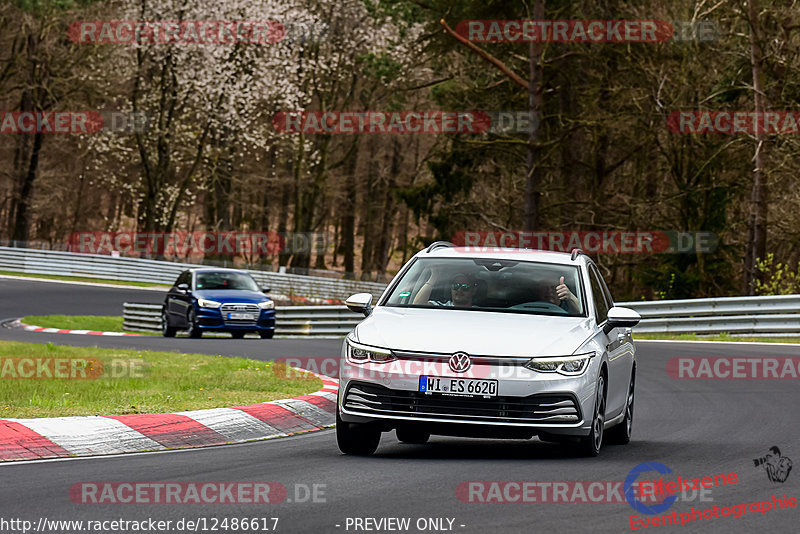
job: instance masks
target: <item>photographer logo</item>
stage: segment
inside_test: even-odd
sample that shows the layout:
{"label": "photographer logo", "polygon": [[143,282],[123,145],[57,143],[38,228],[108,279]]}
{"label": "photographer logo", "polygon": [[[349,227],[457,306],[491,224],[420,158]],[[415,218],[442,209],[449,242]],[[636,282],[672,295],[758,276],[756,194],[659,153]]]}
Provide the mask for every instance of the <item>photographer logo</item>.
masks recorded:
{"label": "photographer logo", "polygon": [[782,483],[786,481],[792,468],[792,461],[787,457],[781,455],[780,450],[776,445],[769,449],[769,453],[761,458],[753,459],[755,468],[762,467],[766,470],[768,479],[773,482],[778,482]]}

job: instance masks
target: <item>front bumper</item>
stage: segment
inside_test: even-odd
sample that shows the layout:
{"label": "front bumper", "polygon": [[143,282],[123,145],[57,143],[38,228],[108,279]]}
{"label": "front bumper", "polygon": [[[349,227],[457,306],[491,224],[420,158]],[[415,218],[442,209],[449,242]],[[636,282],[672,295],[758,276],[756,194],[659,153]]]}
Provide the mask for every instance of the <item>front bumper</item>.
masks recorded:
{"label": "front bumper", "polygon": [[209,331],[232,332],[238,331],[251,332],[263,332],[274,331],[275,327],[275,310],[259,310],[256,320],[229,320],[225,318],[221,309],[203,308],[197,307],[196,312],[198,327],[203,331]]}
{"label": "front bumper", "polygon": [[[450,355],[423,355],[400,353],[400,359],[387,363],[354,363],[343,357],[340,369],[340,391],[338,407],[342,421],[354,423],[379,423],[386,429],[412,424],[424,426],[435,434],[437,425],[447,434],[455,427],[471,429],[460,434],[480,435],[483,428],[488,436],[503,428],[534,433],[538,430],[555,434],[582,436],[589,432],[600,358],[592,358],[586,371],[577,377],[531,371],[524,367],[525,359],[490,357],[473,357],[474,364],[466,374],[453,373],[444,360]],[[474,378],[497,379],[498,385],[497,397],[467,396],[419,392],[419,379],[421,375],[449,378]]]}

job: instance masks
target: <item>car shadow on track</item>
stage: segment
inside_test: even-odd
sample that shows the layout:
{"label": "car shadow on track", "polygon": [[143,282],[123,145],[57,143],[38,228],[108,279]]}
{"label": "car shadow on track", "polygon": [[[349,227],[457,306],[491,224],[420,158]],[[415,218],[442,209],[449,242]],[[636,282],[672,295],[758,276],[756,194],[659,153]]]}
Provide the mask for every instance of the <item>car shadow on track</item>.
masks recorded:
{"label": "car shadow on track", "polygon": [[[493,440],[433,438],[429,443],[422,445],[405,444],[385,437],[375,455],[376,457],[396,459],[479,459],[495,460],[499,459],[516,460],[556,460],[581,458],[580,453],[576,451],[576,447],[565,444],[544,442],[537,440]],[[626,447],[610,445],[604,445],[601,455],[631,450]]]}

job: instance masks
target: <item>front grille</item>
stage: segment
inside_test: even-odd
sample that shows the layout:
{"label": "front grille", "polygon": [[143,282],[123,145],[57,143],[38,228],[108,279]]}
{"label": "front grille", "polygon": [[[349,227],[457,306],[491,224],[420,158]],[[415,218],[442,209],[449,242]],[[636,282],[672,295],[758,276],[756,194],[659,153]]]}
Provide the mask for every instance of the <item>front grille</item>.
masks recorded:
{"label": "front grille", "polygon": [[[531,357],[505,356],[490,356],[469,354],[473,365],[495,365],[510,366],[517,365],[521,366],[530,361]],[[404,361],[408,360],[413,361],[447,363],[452,355],[452,353],[429,353],[405,351],[397,351],[396,349],[393,353],[399,360]]]}
{"label": "front grille", "polygon": [[567,394],[537,394],[524,397],[512,397],[476,398],[430,394],[412,391],[393,390],[382,386],[357,382],[348,387],[344,402],[345,409],[360,413],[380,415],[395,415],[408,417],[431,418],[452,421],[479,421],[500,423],[547,424],[565,424],[578,423],[581,419],[580,411],[573,397]]}
{"label": "front grille", "polygon": [[[260,308],[254,304],[225,304],[221,306],[221,313],[225,325],[256,325],[260,312]],[[233,313],[249,313],[254,314],[255,319],[228,319],[228,313]]]}

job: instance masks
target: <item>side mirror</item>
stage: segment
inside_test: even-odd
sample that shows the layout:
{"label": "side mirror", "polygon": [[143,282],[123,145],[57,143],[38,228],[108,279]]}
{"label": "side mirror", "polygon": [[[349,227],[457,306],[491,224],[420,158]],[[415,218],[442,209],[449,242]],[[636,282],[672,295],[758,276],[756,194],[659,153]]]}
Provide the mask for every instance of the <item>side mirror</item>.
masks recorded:
{"label": "side mirror", "polygon": [[261,289],[263,293],[269,293],[271,289],[269,286],[263,286]]}
{"label": "side mirror", "polygon": [[182,291],[187,292],[189,291],[189,287],[188,284],[184,283],[183,283],[176,285],[177,289],[178,289]]}
{"label": "side mirror", "polygon": [[624,327],[631,327],[635,326],[640,322],[641,318],[639,313],[629,308],[615,306],[608,311],[607,320],[606,324],[603,330],[607,335],[613,328]]}
{"label": "side mirror", "polygon": [[366,317],[371,313],[372,309],[371,303],[372,299],[372,295],[369,293],[358,293],[350,296],[345,302],[345,304],[349,310],[358,313],[363,313]]}

